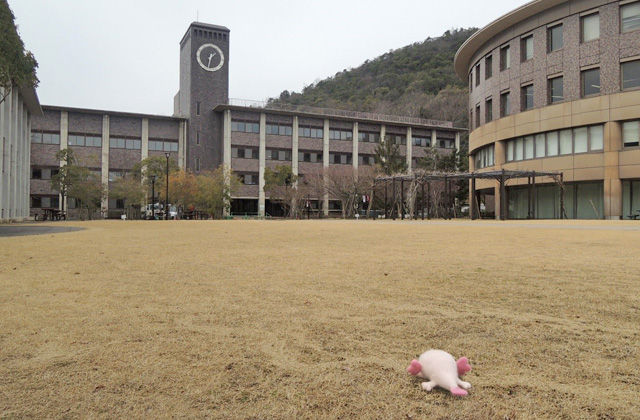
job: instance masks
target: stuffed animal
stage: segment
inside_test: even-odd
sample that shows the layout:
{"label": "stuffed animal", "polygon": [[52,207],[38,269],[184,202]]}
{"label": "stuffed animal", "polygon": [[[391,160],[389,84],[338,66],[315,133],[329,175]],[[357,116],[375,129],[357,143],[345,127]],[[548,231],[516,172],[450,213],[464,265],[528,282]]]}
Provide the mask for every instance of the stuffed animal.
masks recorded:
{"label": "stuffed animal", "polygon": [[468,394],[467,389],[471,388],[471,384],[463,381],[459,378],[472,369],[466,357],[462,357],[456,361],[452,355],[444,351],[431,349],[420,355],[418,360],[412,360],[407,370],[411,375],[420,377],[428,380],[428,382],[422,382],[421,385],[424,390],[430,391],[436,386],[446,389],[456,396],[463,396]]}

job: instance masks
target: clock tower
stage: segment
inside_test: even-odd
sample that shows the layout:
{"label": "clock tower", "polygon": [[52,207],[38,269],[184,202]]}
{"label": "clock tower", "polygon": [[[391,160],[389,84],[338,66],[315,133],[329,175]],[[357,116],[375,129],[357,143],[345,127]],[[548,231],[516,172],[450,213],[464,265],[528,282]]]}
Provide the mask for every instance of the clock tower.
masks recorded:
{"label": "clock tower", "polygon": [[195,22],[191,24],[180,42],[180,89],[174,99],[174,115],[189,119],[186,147],[186,167],[193,171],[213,170],[222,163],[222,118],[213,112],[214,106],[228,103],[229,57],[229,44],[230,32],[228,28],[216,25]]}

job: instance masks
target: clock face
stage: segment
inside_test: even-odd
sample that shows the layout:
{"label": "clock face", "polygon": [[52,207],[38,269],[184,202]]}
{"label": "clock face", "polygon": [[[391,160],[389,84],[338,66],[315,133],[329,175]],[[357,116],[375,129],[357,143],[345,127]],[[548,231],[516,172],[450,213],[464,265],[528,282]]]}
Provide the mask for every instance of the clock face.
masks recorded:
{"label": "clock face", "polygon": [[197,61],[204,70],[214,72],[218,70],[223,67],[224,61],[224,56],[222,51],[219,47],[211,43],[201,45],[196,54]]}

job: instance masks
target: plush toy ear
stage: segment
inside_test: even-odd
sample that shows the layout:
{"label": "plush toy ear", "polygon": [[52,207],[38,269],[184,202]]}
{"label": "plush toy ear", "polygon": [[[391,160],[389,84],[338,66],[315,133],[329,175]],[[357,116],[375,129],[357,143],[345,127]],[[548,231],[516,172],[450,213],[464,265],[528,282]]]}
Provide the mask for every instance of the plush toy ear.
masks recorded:
{"label": "plush toy ear", "polygon": [[457,362],[458,376],[462,376],[468,372],[471,371],[471,367],[466,357],[461,357]]}
{"label": "plush toy ear", "polygon": [[421,372],[422,368],[421,364],[415,359],[411,361],[411,362],[407,369],[407,372],[412,375],[415,376],[419,373]]}

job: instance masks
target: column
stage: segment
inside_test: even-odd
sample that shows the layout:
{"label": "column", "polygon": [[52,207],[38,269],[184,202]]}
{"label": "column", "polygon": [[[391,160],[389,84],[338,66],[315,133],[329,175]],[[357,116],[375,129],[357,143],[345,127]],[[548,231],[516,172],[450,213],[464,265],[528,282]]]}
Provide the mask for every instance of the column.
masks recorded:
{"label": "column", "polygon": [[[61,111],[60,118],[60,151],[68,148],[68,112],[66,111]],[[59,194],[59,210],[67,211],[68,207],[67,198],[64,199],[64,205],[62,194]],[[60,161],[59,164],[60,168],[68,162]]]}
{"label": "column", "polygon": [[16,142],[17,135],[16,131],[17,125],[17,109],[19,98],[19,92],[15,87],[11,94],[10,131],[10,141],[11,149],[9,165],[10,167],[9,178],[10,182],[9,193],[9,217],[14,219],[16,212],[16,201],[17,187],[16,183],[17,179],[17,140]]}
{"label": "column", "polygon": [[258,217],[265,217],[265,196],[264,187],[265,183],[264,178],[266,150],[266,113],[260,113],[259,134],[259,180],[258,203]]}
{"label": "column", "polygon": [[179,168],[183,170],[187,168],[187,159],[186,152],[187,148],[186,144],[187,134],[187,122],[182,120],[179,124],[178,143],[178,162]]}
{"label": "column", "polygon": [[[495,169],[500,170],[505,162],[505,141],[495,141],[494,157]],[[503,210],[501,206],[502,200],[500,187],[500,183],[496,180],[494,189],[495,193],[494,197],[495,213],[495,218],[499,221],[501,218],[501,213]],[[508,211],[505,207],[504,212]],[[470,162],[471,165],[471,159]]]}
{"label": "column", "polygon": [[[329,123],[329,119],[324,119],[323,132],[323,167],[325,174],[324,181],[326,186],[327,181],[326,177],[326,173],[329,166],[329,131],[330,127]],[[323,198],[323,214],[328,217],[329,214],[329,196],[327,192],[325,192]]]}
{"label": "column", "polygon": [[353,135],[352,133],[353,138],[352,161],[353,168],[357,175],[359,160],[358,156],[359,154],[359,127],[357,121],[353,123]]}
{"label": "column", "polygon": [[437,133],[435,129],[433,129],[431,133],[431,147],[437,147]]}
{"label": "column", "polygon": [[299,125],[298,116],[293,116],[292,135],[292,173],[297,176],[299,172],[298,149],[299,151]]}
{"label": "column", "polygon": [[[0,179],[0,221],[5,220],[5,207],[4,200],[6,196],[5,179],[6,177],[4,173],[6,162],[6,156],[5,156],[7,145],[7,138],[4,131],[6,129],[5,114],[5,105],[10,98],[8,96],[6,100],[0,103],[0,174],[4,174]],[[0,87],[0,95],[4,96],[5,90]]]}
{"label": "column", "polygon": [[381,143],[385,141],[386,131],[386,127],[383,123],[380,128],[380,141]]}
{"label": "column", "polygon": [[[469,209],[469,214],[470,218],[473,218],[474,213],[475,191],[475,182],[469,179],[469,193],[468,197]],[[475,171],[475,163],[473,158],[470,154],[468,157],[469,168],[469,172]],[[474,214],[478,218],[479,218],[479,214]],[[479,213],[479,209],[478,207],[477,212]]]}
{"label": "column", "polygon": [[24,154],[24,166],[26,169],[24,201],[25,217],[29,217],[30,213],[30,164],[31,160],[30,156],[31,152],[30,145],[31,121],[31,114],[25,111],[24,116],[25,125],[24,130],[24,143],[26,148],[26,152]]}
{"label": "column", "polygon": [[413,145],[412,136],[412,127],[408,126],[410,127],[407,127],[406,138],[406,162],[409,174],[413,174],[412,167],[412,149]]}
{"label": "column", "polygon": [[605,219],[618,220],[622,218],[622,183],[619,174],[619,153],[622,149],[622,131],[620,122],[613,121],[605,123],[604,128],[604,184],[604,215]]}
{"label": "column", "polygon": [[108,190],[109,168],[109,132],[110,128],[108,115],[103,115],[102,134],[102,142],[101,165],[101,179],[103,187],[106,192],[101,201],[101,210],[103,219],[108,217]]}
{"label": "column", "polygon": [[148,158],[149,146],[149,122],[148,118],[142,118],[141,125],[141,161],[142,161]]}
{"label": "column", "polygon": [[[231,153],[231,111],[226,109],[223,113],[223,163],[224,181],[226,189],[230,187]],[[224,202],[223,216],[230,216],[230,202]]]}

